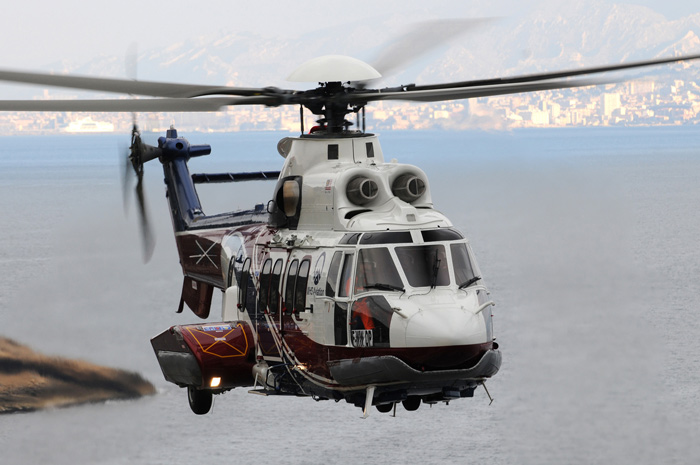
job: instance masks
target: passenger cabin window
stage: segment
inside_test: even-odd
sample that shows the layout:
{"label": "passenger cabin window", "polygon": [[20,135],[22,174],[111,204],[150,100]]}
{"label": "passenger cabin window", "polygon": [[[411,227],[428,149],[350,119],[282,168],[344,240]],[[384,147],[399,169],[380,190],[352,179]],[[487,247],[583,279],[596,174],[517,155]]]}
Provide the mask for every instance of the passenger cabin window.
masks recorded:
{"label": "passenger cabin window", "polygon": [[359,293],[374,290],[379,290],[392,291],[390,290],[403,291],[404,286],[395,265],[394,261],[387,248],[368,248],[359,250],[357,263],[355,293]]}
{"label": "passenger cabin window", "polygon": [[272,313],[277,313],[279,306],[279,291],[281,276],[283,265],[283,259],[278,259],[273,267],[272,274],[270,282],[269,307],[269,311]]}
{"label": "passenger cabin window", "polygon": [[403,270],[408,280],[409,284],[413,287],[425,287],[446,286],[450,284],[450,280],[449,275],[445,249],[443,245],[421,245],[423,246],[398,247],[395,249]]}
{"label": "passenger cabin window", "polygon": [[342,257],[342,252],[338,251],[335,252],[330,265],[328,273],[326,286],[326,290],[325,294],[329,297],[336,297],[336,289],[340,264]]}
{"label": "passenger cabin window", "polygon": [[283,306],[283,312],[285,315],[289,315],[292,313],[294,305],[294,294],[296,282],[297,273],[299,262],[295,259],[289,265],[286,283],[284,299]]}
{"label": "passenger cabin window", "polygon": [[[240,284],[238,297],[239,309],[245,312],[247,303],[248,286],[250,271],[251,259],[247,257],[243,264],[239,284]],[[254,305],[254,299],[253,302]]]}
{"label": "passenger cabin window", "polygon": [[294,306],[294,312],[297,314],[305,310],[306,302],[306,291],[309,271],[310,265],[310,261],[307,259],[301,262],[299,267],[297,279],[296,280]]}
{"label": "passenger cabin window", "polygon": [[267,312],[267,307],[270,284],[270,274],[272,266],[272,260],[268,258],[264,263],[260,277],[260,286],[258,304],[258,309],[264,312]]}

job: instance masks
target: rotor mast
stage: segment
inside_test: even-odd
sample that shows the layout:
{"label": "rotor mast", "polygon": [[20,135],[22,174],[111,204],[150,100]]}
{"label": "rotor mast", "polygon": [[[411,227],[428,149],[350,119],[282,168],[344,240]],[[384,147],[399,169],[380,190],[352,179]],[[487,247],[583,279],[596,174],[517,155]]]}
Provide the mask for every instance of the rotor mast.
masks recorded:
{"label": "rotor mast", "polygon": [[359,104],[357,103],[351,104],[346,101],[342,97],[353,91],[353,88],[344,86],[342,82],[336,81],[330,82],[320,83],[320,87],[310,92],[316,93],[318,98],[301,104],[315,115],[320,116],[317,121],[324,131],[330,134],[337,134],[346,132],[353,123],[345,118],[350,113],[357,113],[364,107],[365,103]]}
{"label": "rotor mast", "polygon": [[359,101],[350,97],[358,89],[351,83],[358,83],[367,82],[381,77],[380,73],[369,65],[361,61],[350,57],[335,55],[330,55],[313,59],[303,64],[286,79],[293,82],[316,82],[320,85],[315,89],[300,93],[291,98],[320,118],[318,122],[325,132],[332,134],[339,134],[347,131],[348,127],[354,124],[344,118],[350,113],[358,113],[367,102]]}

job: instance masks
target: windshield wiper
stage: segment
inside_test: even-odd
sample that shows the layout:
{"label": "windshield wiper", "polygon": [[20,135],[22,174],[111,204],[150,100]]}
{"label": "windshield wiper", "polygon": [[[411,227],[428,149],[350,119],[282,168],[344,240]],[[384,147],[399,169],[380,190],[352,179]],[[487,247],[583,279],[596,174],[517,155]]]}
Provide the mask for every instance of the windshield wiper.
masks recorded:
{"label": "windshield wiper", "polygon": [[463,289],[475,283],[481,279],[481,277],[479,276],[474,276],[465,282],[459,285],[459,289]]}
{"label": "windshield wiper", "polygon": [[372,283],[374,284],[369,284],[364,288],[366,289],[370,289],[372,288],[380,290],[394,291],[398,291],[405,292],[405,289],[402,287],[390,284],[382,283]]}
{"label": "windshield wiper", "polygon": [[436,287],[436,285],[440,268],[441,261],[438,255],[438,250],[439,249],[435,248],[435,256],[432,269],[431,288],[432,289]]}

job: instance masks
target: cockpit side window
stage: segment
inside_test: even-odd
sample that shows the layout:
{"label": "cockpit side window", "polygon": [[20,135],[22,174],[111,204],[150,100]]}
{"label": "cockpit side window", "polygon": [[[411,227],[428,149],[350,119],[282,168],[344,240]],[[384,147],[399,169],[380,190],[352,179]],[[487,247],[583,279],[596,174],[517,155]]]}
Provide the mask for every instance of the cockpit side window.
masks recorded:
{"label": "cockpit side window", "polygon": [[351,280],[352,278],[352,271],[353,253],[349,254],[345,254],[345,257],[342,269],[338,293],[338,297],[347,297],[349,296],[352,284]]}
{"label": "cockpit side window", "polygon": [[329,297],[336,297],[336,289],[340,263],[342,259],[342,252],[336,251],[332,259],[329,269],[327,277],[326,288],[325,294]]}
{"label": "cockpit side window", "polygon": [[393,259],[388,249],[383,248],[368,248],[359,250],[356,272],[355,294],[375,289],[384,290],[403,290],[404,286]]}
{"label": "cockpit side window", "polygon": [[475,271],[470,259],[466,244],[462,243],[451,244],[451,251],[456,283],[459,286],[475,278]]}

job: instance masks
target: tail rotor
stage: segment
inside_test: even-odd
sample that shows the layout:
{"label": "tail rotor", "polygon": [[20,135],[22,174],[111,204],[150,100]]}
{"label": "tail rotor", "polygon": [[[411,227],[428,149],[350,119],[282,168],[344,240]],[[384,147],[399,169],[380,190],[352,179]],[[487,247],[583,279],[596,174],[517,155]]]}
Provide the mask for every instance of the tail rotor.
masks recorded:
{"label": "tail rotor", "polygon": [[125,207],[127,203],[127,196],[130,189],[130,185],[129,164],[136,175],[137,181],[135,189],[140,228],[142,240],[144,262],[148,262],[152,256],[155,245],[155,237],[151,229],[145,198],[144,185],[144,163],[145,163],[158,157],[158,148],[142,143],[141,134],[134,120],[131,137],[131,143],[128,156],[126,158],[123,182]]}

